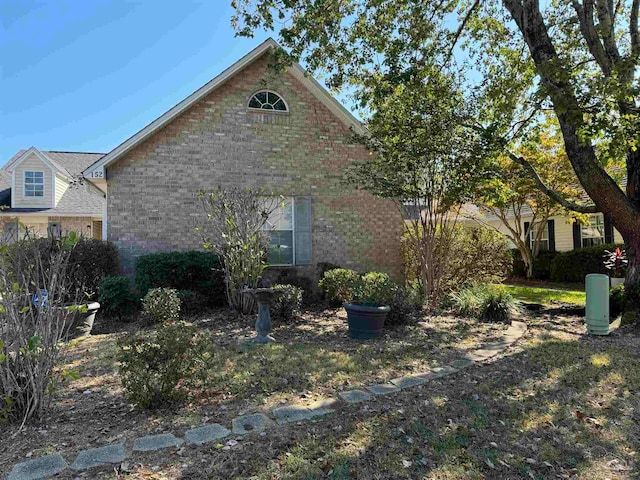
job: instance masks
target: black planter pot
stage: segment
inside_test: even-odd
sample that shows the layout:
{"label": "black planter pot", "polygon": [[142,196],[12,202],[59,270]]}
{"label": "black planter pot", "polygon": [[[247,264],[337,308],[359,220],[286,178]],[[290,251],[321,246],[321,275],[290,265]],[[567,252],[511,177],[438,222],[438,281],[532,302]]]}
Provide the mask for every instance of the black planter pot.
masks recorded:
{"label": "black planter pot", "polygon": [[349,332],[350,337],[356,339],[369,339],[377,337],[381,335],[382,329],[387,315],[390,310],[390,306],[368,306],[360,305],[355,303],[345,302],[343,305],[347,313]]}

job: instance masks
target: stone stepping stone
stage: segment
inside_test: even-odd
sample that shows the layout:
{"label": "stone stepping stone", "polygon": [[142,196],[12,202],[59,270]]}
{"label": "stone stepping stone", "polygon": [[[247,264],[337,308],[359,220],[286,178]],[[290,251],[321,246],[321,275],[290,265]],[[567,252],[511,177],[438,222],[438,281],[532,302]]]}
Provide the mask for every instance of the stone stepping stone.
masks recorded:
{"label": "stone stepping stone", "polygon": [[455,369],[460,369],[465,368],[474,364],[474,361],[468,358],[461,358],[451,362],[453,363],[449,366]]}
{"label": "stone stepping stone", "polygon": [[231,434],[229,430],[221,425],[217,424],[212,424],[188,430],[185,434],[185,438],[188,443],[196,445],[203,445],[203,444],[221,439]]}
{"label": "stone stepping stone", "polygon": [[46,478],[57,474],[63,471],[67,468],[67,464],[63,457],[59,454],[45,456],[32,460],[17,464],[8,475],[7,480],[36,480]]}
{"label": "stone stepping stone", "polygon": [[358,403],[371,400],[371,394],[368,393],[362,390],[355,389],[353,390],[340,392],[339,395],[342,399],[348,403],[352,404],[354,403]]}
{"label": "stone stepping stone", "polygon": [[235,435],[244,435],[249,433],[260,432],[264,431],[271,423],[270,419],[264,415],[257,413],[259,414],[254,414],[238,417],[232,420],[232,430]]}
{"label": "stone stepping stone", "polygon": [[331,397],[327,398],[323,398],[305,406],[310,410],[326,409],[330,409],[338,403],[338,399]]}
{"label": "stone stepping stone", "polygon": [[125,444],[123,440],[121,443],[83,451],[80,452],[72,464],[70,468],[74,470],[85,470],[93,467],[107,465],[118,464],[124,461],[125,457]]}
{"label": "stone stepping stone", "polygon": [[376,395],[386,395],[394,393],[401,391],[401,389],[395,385],[391,383],[386,383],[384,384],[379,384],[367,386],[367,390]]}
{"label": "stone stepping stone", "polygon": [[311,419],[314,416],[312,412],[309,408],[302,406],[297,406],[285,406],[277,408],[272,410],[272,413],[276,419],[276,423],[280,425],[288,423]]}
{"label": "stone stepping stone", "polygon": [[134,441],[133,451],[152,451],[159,450],[170,447],[175,447],[181,445],[184,441],[176,437],[172,434],[161,434],[157,435],[152,435],[139,438]]}
{"label": "stone stepping stone", "polygon": [[427,380],[423,375],[409,375],[393,379],[390,382],[398,388],[401,389],[405,389],[425,384]]}

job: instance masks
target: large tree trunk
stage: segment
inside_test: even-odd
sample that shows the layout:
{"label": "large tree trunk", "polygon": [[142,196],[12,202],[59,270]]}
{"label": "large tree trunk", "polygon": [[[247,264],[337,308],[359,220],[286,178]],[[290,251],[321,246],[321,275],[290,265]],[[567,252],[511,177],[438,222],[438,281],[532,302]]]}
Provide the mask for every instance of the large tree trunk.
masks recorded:
{"label": "large tree trunk", "polygon": [[622,235],[628,248],[629,266],[626,283],[628,289],[636,288],[640,283],[640,174],[640,153],[630,151],[627,158],[628,182],[626,195],[600,165],[592,143],[578,134],[585,118],[571,84],[568,80],[570,76],[556,52],[539,9],[539,3],[535,0],[503,0],[504,4],[519,28],[528,46],[543,87],[553,103],[563,135],[566,153],[581,184],[598,209],[610,218],[613,224]]}

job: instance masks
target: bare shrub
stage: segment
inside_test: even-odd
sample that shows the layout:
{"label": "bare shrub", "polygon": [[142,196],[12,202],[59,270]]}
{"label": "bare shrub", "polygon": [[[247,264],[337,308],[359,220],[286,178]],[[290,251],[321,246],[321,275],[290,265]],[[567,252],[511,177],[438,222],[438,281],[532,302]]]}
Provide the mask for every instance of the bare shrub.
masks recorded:
{"label": "bare shrub", "polygon": [[[80,305],[83,295],[81,289],[76,286],[69,258],[74,243],[73,239],[51,240],[53,246],[45,258],[41,255],[34,255],[30,242],[25,242],[25,248],[12,248],[10,255],[6,245],[0,247],[0,293],[1,297],[0,318],[0,400],[0,419],[5,420],[21,421],[21,427],[28,421],[42,419],[48,410],[54,385],[54,370],[60,354],[61,341],[69,331],[74,312],[87,308]],[[20,270],[15,269],[16,264],[20,266]]]}

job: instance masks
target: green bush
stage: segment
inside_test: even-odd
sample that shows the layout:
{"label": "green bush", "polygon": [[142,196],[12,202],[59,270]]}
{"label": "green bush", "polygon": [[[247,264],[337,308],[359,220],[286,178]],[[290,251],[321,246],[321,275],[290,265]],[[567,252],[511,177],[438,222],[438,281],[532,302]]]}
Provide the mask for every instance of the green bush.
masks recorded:
{"label": "green bush", "polygon": [[515,307],[515,303],[513,299],[503,287],[484,284],[474,284],[464,288],[450,296],[451,303],[461,316],[473,317],[484,321],[497,322],[508,322],[511,314]]}
{"label": "green bush", "polygon": [[387,315],[385,322],[385,326],[392,326],[405,324],[417,312],[421,311],[423,304],[422,290],[419,285],[415,284],[403,288],[398,286],[393,287],[392,297],[389,303],[390,311]]}
{"label": "green bush", "polygon": [[354,291],[360,280],[360,276],[357,271],[339,268],[326,271],[324,275],[319,282],[319,286],[323,291],[327,299],[334,304],[340,304],[344,302],[352,301],[354,297]]}
{"label": "green bush", "polygon": [[117,357],[121,382],[126,398],[138,408],[158,407],[165,403],[182,401],[192,396],[193,392],[201,388],[207,380],[208,370],[213,357],[207,347],[209,343],[201,335],[195,326],[181,322],[158,325],[155,334],[144,331],[128,336],[119,337],[117,344]]}
{"label": "green bush", "polygon": [[556,257],[560,252],[554,251],[540,251],[534,259],[533,272],[533,278],[537,280],[550,280],[551,276],[551,266],[553,262]]}
{"label": "green bush", "polygon": [[290,285],[298,287],[302,292],[302,303],[307,305],[313,301],[313,282],[311,278],[302,275],[298,275],[294,269],[287,268],[279,270],[276,281],[275,283],[281,285]]}
{"label": "green bush", "polygon": [[361,276],[355,287],[353,296],[354,300],[364,305],[390,305],[393,298],[396,287],[392,281],[388,274],[379,272],[370,272]]}
{"label": "green bush", "polygon": [[156,253],[142,256],[137,260],[135,270],[135,282],[142,297],[151,289],[160,287],[173,288],[177,290],[189,290],[206,296],[208,300],[208,306],[220,306],[226,304],[224,276],[218,257],[208,252],[195,251],[176,251]]}
{"label": "green bush", "polygon": [[148,291],[142,302],[144,312],[149,316],[157,323],[172,321],[179,318],[181,306],[181,302],[178,293],[175,289],[167,288],[155,288]]}
{"label": "green bush", "polygon": [[526,266],[523,260],[520,252],[516,247],[510,250],[512,258],[512,265],[509,277],[525,278],[527,274]]}
{"label": "green bush", "polygon": [[99,301],[101,309],[109,315],[116,316],[121,319],[124,316],[130,314],[136,305],[135,297],[131,293],[129,278],[125,276],[108,276],[103,279],[100,285],[100,292]]}
{"label": "green bush", "polygon": [[303,293],[302,289],[294,285],[282,284],[273,285],[273,289],[279,291],[283,292],[272,304],[270,308],[270,312],[273,318],[283,322],[289,322],[294,320],[296,315],[300,313],[301,305],[302,305]]}
{"label": "green bush", "polygon": [[610,318],[613,319],[619,315],[624,312],[626,301],[625,290],[624,285],[619,285],[615,287],[610,289]]}
{"label": "green bush", "polygon": [[552,282],[562,282],[583,283],[587,274],[596,273],[607,274],[608,272],[604,265],[604,260],[605,250],[615,250],[615,248],[622,248],[622,245],[605,244],[558,253],[551,263],[550,275]]}
{"label": "green bush", "polygon": [[190,290],[180,290],[177,292],[181,303],[181,311],[188,315],[196,314],[202,312],[208,308],[209,304],[209,300],[206,295],[199,292],[195,292]]}
{"label": "green bush", "polygon": [[61,248],[69,249],[68,266],[68,274],[73,281],[69,288],[74,291],[82,291],[89,299],[98,298],[100,284],[104,277],[117,274],[119,269],[119,255],[114,243],[80,237],[72,242],[67,242],[66,239],[38,238],[22,240],[8,245],[4,257],[9,273],[17,279],[27,270],[29,264],[33,263],[33,258],[39,257],[45,270],[49,269],[50,260]]}
{"label": "green bush", "polygon": [[509,323],[511,315],[515,307],[514,300],[508,292],[502,288],[493,287],[487,290],[487,294],[483,300],[480,309],[480,320],[499,323]]}

